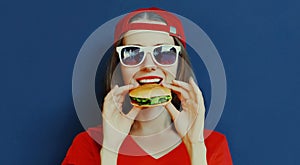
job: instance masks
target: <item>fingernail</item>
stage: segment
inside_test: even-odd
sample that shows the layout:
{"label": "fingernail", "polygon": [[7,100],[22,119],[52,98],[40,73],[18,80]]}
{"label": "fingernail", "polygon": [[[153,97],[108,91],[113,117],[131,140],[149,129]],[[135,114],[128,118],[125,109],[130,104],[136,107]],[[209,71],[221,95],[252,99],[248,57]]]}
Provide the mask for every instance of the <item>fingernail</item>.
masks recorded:
{"label": "fingernail", "polygon": [[161,84],[164,86],[168,86],[168,84],[164,82]]}
{"label": "fingernail", "polygon": [[172,83],[178,83],[178,81],[174,79],[173,81],[172,79]]}
{"label": "fingernail", "polygon": [[190,77],[189,80],[191,82],[195,82],[193,77]]}

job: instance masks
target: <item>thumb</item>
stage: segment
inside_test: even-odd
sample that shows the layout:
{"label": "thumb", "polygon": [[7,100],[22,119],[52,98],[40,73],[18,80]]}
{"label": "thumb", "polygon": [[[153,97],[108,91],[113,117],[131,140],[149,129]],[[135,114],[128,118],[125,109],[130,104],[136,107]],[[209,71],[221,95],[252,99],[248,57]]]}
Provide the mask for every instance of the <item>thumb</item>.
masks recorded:
{"label": "thumb", "polygon": [[165,107],[169,113],[172,118],[173,121],[177,118],[180,112],[176,109],[176,108],[171,102],[167,104],[166,103]]}
{"label": "thumb", "polygon": [[133,106],[133,107],[126,115],[129,119],[134,120],[135,120],[136,117],[139,113],[141,109],[140,107]]}

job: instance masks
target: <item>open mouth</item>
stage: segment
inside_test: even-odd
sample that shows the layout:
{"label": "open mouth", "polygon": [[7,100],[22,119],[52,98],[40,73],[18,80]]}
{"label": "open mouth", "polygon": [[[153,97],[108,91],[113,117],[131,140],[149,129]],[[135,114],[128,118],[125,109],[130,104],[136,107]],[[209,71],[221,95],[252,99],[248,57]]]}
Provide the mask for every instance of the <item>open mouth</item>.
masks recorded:
{"label": "open mouth", "polygon": [[157,76],[146,76],[144,77],[138,78],[137,81],[140,85],[149,84],[160,84],[162,80],[162,78]]}

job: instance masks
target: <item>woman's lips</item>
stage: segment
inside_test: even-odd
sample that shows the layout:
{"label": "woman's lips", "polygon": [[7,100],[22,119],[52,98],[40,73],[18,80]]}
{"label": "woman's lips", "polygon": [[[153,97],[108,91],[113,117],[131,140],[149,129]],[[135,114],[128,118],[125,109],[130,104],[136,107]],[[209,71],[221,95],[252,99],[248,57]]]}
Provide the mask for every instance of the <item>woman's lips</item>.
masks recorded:
{"label": "woman's lips", "polygon": [[156,76],[143,76],[145,77],[141,77],[136,79],[139,84],[141,85],[146,84],[152,84],[150,83],[160,84],[163,79],[162,77]]}

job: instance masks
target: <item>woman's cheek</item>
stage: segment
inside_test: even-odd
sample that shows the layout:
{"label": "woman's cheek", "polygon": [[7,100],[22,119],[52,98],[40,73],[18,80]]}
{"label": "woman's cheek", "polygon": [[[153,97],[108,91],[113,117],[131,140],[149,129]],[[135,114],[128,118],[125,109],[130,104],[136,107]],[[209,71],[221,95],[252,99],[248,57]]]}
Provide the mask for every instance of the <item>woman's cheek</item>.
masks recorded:
{"label": "woman's cheek", "polygon": [[135,82],[134,75],[137,71],[136,69],[132,68],[121,67],[122,75],[124,83],[124,84],[128,85],[126,84],[133,84]]}
{"label": "woman's cheek", "polygon": [[165,82],[167,83],[171,83],[173,79],[174,80],[176,78],[177,70],[177,65],[173,65],[175,66],[171,66],[166,68],[162,68],[163,73],[164,71],[165,77]]}

